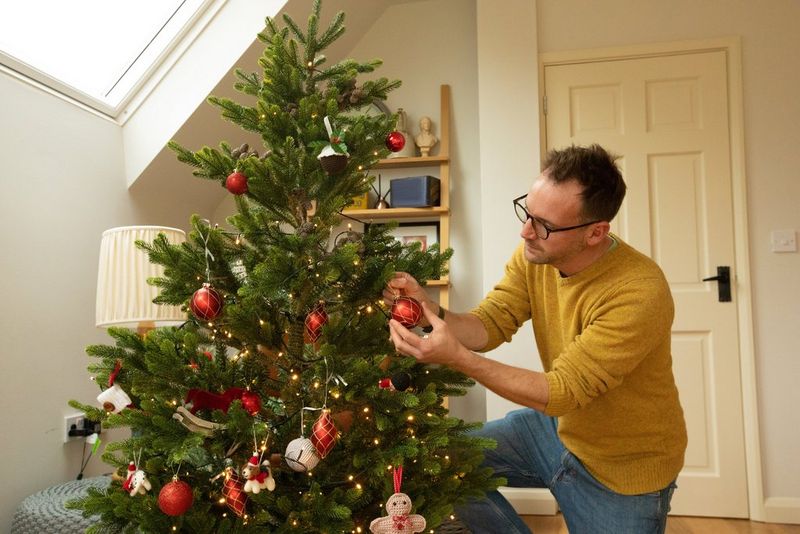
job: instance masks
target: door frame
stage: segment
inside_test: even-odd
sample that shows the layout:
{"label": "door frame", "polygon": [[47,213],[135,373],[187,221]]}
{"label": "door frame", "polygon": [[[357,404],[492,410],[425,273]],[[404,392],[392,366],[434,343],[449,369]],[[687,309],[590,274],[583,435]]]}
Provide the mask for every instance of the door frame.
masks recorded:
{"label": "door frame", "polygon": [[736,289],[743,419],[749,516],[751,520],[766,521],[762,477],[755,353],[753,333],[752,306],[752,288],[750,272],[746,176],[745,171],[745,156],[741,54],[741,38],[735,36],[724,38],[658,43],[557,52],[544,52],[539,54],[539,107],[540,151],[543,156],[547,150],[547,139],[545,109],[545,67],[549,66],[675,55],[722,50],[726,53],[729,99],[728,113],[730,136],[734,244],[735,248],[734,266]]}

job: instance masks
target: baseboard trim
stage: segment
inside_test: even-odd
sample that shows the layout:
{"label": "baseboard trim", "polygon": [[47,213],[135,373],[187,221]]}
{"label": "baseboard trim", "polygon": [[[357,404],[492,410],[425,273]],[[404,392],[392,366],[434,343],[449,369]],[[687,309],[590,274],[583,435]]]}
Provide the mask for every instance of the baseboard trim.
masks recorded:
{"label": "baseboard trim", "polygon": [[558,510],[557,502],[548,489],[542,488],[522,488],[500,487],[499,491],[512,505],[518,514],[523,515],[555,515]]}
{"label": "baseboard trim", "polygon": [[800,498],[793,498],[775,497],[765,499],[764,504],[765,522],[771,523],[800,524]]}
{"label": "baseboard trim", "polygon": [[[520,515],[555,515],[558,511],[558,505],[549,490],[542,488],[520,488],[502,487],[498,489]],[[775,497],[764,500],[764,522],[786,524],[800,524],[800,498],[793,498]]]}

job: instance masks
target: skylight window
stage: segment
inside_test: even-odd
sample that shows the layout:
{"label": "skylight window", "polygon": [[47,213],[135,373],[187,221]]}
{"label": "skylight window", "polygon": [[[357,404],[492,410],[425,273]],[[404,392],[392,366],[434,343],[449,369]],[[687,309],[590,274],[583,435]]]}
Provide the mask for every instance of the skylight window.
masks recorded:
{"label": "skylight window", "polygon": [[23,2],[3,2],[3,14],[0,18],[0,62],[8,68],[109,115],[115,117],[190,27],[213,0],[82,0],[78,2],[67,2],[63,0],[27,0]]}

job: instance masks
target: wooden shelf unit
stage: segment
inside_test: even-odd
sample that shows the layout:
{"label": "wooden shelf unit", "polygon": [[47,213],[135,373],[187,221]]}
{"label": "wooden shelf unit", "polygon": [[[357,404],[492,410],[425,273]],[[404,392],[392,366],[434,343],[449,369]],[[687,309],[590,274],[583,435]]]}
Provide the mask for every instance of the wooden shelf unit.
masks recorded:
{"label": "wooden shelf unit", "polygon": [[[442,251],[450,247],[450,201],[449,197],[450,183],[450,85],[441,85],[440,92],[439,142],[437,155],[422,157],[388,158],[380,160],[372,169],[382,169],[424,167],[438,167],[438,177],[440,181],[440,199],[439,206],[423,208],[397,208],[345,210],[345,215],[363,220],[366,222],[383,220],[404,219],[439,221],[439,243]],[[438,280],[429,280],[426,286],[439,288],[439,305],[449,308],[449,276]],[[406,141],[413,142],[413,138]]]}
{"label": "wooden shelf unit", "polygon": [[371,220],[386,220],[416,218],[433,218],[449,213],[449,209],[437,206],[428,208],[402,208],[368,209],[344,210],[345,215],[361,219],[366,219],[365,223]]}

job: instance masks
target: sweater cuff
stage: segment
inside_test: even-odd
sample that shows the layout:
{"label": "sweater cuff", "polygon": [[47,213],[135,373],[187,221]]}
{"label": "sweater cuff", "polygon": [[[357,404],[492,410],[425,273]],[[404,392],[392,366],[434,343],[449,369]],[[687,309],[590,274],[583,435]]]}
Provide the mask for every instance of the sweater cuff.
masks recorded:
{"label": "sweater cuff", "polygon": [[573,409],[574,405],[572,401],[572,397],[566,385],[556,372],[551,371],[544,374],[548,384],[549,394],[548,402],[544,411],[545,415],[556,417],[564,415]]}

